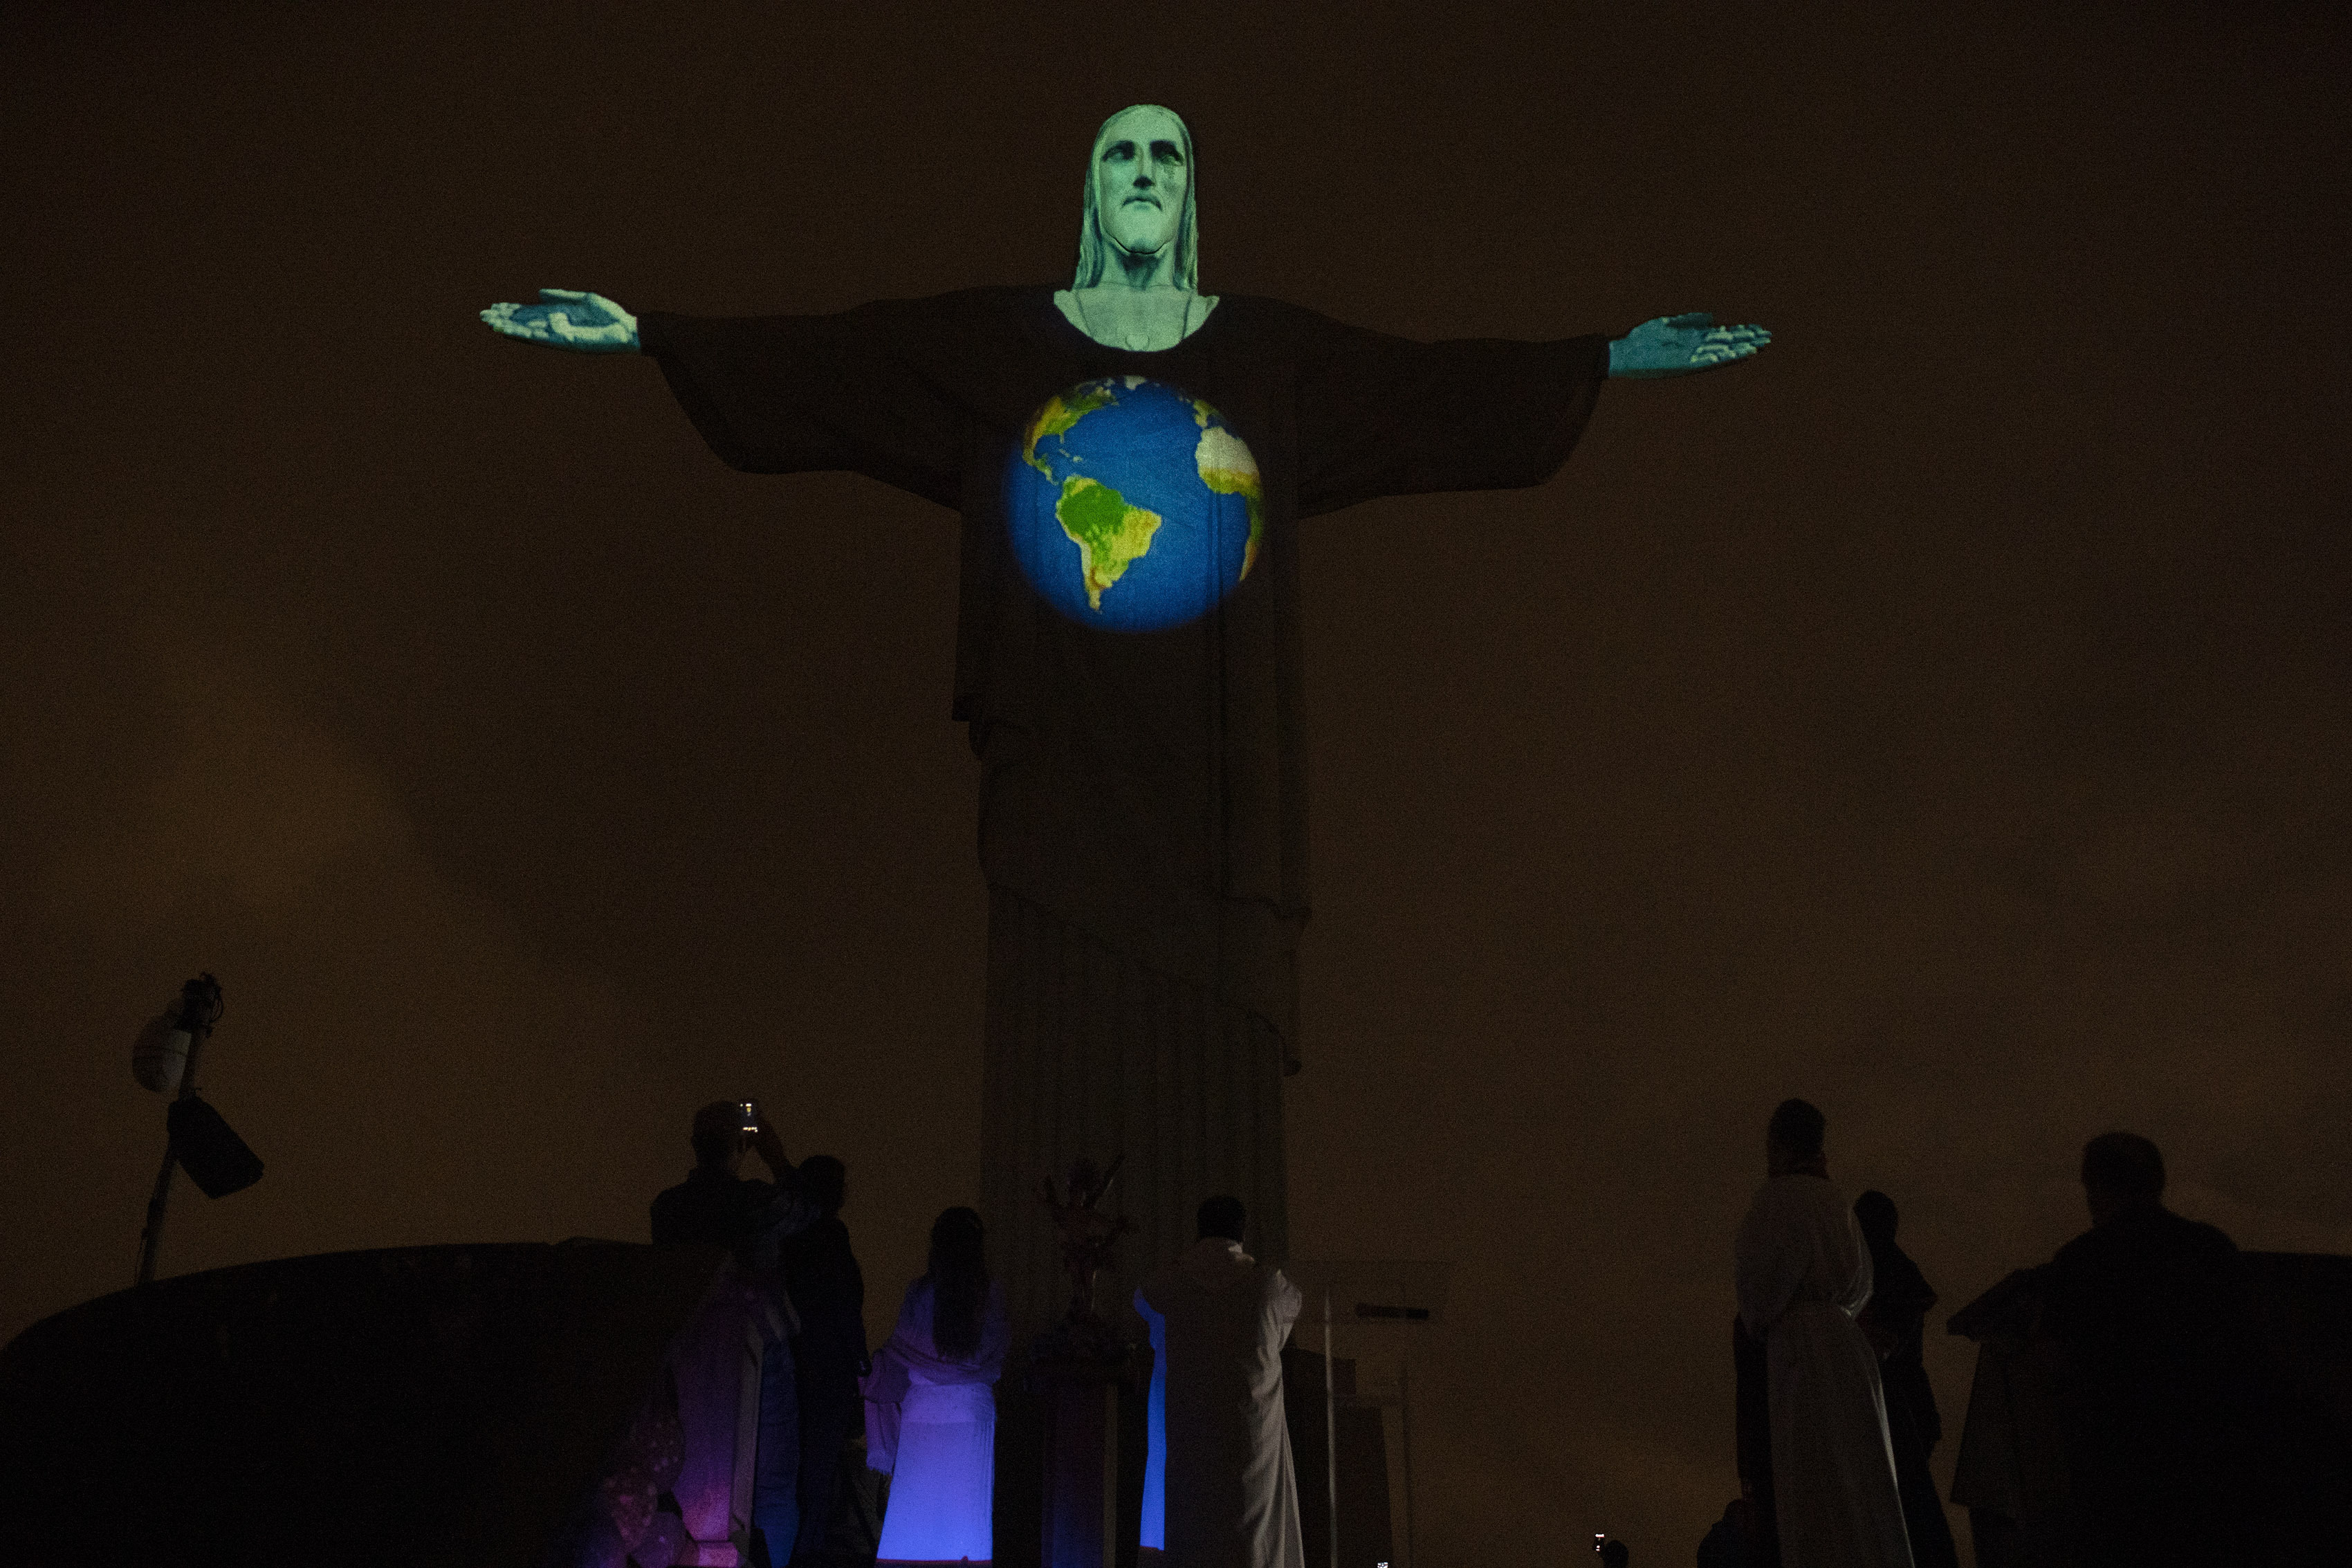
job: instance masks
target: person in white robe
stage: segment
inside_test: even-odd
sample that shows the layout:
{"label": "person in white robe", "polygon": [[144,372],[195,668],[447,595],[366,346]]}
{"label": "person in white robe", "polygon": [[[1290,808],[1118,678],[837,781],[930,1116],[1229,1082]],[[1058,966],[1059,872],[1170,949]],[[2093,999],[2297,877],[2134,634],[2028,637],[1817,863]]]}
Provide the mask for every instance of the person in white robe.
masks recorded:
{"label": "person in white robe", "polygon": [[1164,1550],[1172,1568],[1305,1568],[1294,1464],[1285,1420],[1280,1351],[1301,1308],[1301,1294],[1277,1268],[1259,1262],[1242,1249],[1245,1214],[1240,1200],[1222,1196],[1202,1203],[1198,1215],[1199,1241],[1137,1291],[1137,1309],[1155,1322],[1156,1366],[1157,1440],[1164,1432],[1165,1450],[1147,1469],[1160,1478]]}
{"label": "person in white robe", "polygon": [[867,1403],[868,1465],[893,1477],[877,1550],[878,1563],[987,1563],[992,1561],[995,1393],[1011,1335],[1003,1282],[987,1273],[982,1220],[974,1209],[958,1207],[942,1212],[932,1229],[929,1270],[907,1289],[894,1333],[872,1357],[873,1370],[861,1383]]}
{"label": "person in white robe", "polygon": [[1776,1110],[1767,1134],[1768,1176],[1738,1234],[1736,1285],[1739,1316],[1766,1347],[1773,1483],[1783,1568],[1912,1568],[1874,1353],[1855,1320],[1871,1296],[1872,1259],[1846,1199],[1827,1176],[1822,1113],[1806,1102],[1791,1099]]}

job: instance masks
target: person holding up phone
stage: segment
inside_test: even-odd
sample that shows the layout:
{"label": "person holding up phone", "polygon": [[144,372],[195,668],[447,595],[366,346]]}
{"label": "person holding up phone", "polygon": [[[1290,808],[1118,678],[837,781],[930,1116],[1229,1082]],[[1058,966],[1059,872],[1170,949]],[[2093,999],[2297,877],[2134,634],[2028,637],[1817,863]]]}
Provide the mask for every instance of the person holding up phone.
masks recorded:
{"label": "person holding up phone", "polygon": [[[684,1182],[657,1195],[651,1207],[652,1239],[656,1246],[700,1243],[730,1249],[772,1290],[787,1324],[799,1322],[776,1268],[780,1246],[824,1215],[754,1100],[712,1102],[695,1113],[691,1135],[697,1163]],[[762,1362],[752,1508],[756,1561],[782,1565],[790,1556],[799,1526],[798,1472],[801,1454],[797,1375],[789,1338],[770,1343]],[[739,1175],[745,1154],[757,1153],[773,1179],[768,1182]]]}
{"label": "person holding up phone", "polygon": [[[774,1129],[761,1116],[756,1101],[715,1101],[695,1113],[690,1136],[697,1162],[685,1181],[660,1193],[652,1203],[651,1237],[656,1245],[698,1243],[740,1249],[751,1246],[779,1221],[789,1222],[796,1207],[808,1210],[786,1233],[796,1232],[817,1216],[814,1205],[787,1203],[783,1213],[773,1213],[780,1198],[799,1197],[797,1175]],[[740,1175],[745,1154],[756,1152],[769,1170],[771,1182]]]}

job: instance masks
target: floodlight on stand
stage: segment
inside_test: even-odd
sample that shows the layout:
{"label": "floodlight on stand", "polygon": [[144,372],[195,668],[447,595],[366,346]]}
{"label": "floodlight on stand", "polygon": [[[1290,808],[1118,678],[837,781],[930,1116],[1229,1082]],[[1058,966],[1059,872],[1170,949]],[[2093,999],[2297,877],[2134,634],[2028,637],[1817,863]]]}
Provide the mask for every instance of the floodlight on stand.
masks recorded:
{"label": "floodlight on stand", "polygon": [[190,1031],[179,1027],[180,1005],[176,1000],[144,1026],[132,1046],[133,1075],[142,1087],[154,1092],[170,1093],[177,1089],[184,1075],[193,1039]]}
{"label": "floodlight on stand", "polygon": [[200,1189],[215,1199],[241,1190],[260,1179],[264,1165],[215,1109],[196,1095],[195,1072],[201,1050],[224,1011],[221,987],[209,972],[185,982],[180,999],[143,1030],[133,1047],[133,1072],[142,1085],[158,1092],[177,1092],[167,1115],[168,1145],[148,1207],[136,1279],[142,1284],[152,1281],[173,1173],[184,1163]]}
{"label": "floodlight on stand", "polygon": [[181,994],[142,1029],[132,1045],[133,1074],[142,1086],[152,1092],[169,1093],[180,1089],[196,1044],[208,1034],[223,1012],[221,990],[216,979],[207,972],[185,983]]}

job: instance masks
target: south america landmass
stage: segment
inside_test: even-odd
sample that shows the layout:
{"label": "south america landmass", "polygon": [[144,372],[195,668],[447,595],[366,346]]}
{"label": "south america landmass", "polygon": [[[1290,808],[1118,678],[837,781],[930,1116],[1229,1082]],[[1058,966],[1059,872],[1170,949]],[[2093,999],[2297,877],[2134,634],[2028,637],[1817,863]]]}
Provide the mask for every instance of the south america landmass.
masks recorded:
{"label": "south america landmass", "polygon": [[1084,476],[1075,476],[1064,481],[1054,512],[1065,533],[1079,548],[1083,580],[1091,610],[1100,613],[1102,593],[1120,580],[1133,560],[1144,555],[1164,518],[1149,509],[1129,505],[1119,491]]}

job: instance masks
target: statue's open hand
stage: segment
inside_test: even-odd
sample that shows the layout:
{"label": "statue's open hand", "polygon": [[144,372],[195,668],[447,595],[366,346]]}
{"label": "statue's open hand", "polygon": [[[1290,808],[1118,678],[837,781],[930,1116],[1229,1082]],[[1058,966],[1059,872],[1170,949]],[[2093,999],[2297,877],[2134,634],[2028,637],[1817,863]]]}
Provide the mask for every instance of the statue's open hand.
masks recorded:
{"label": "statue's open hand", "polygon": [[635,318],[610,298],[592,292],[543,288],[539,291],[541,303],[531,306],[500,302],[480,311],[481,319],[498,332],[517,339],[583,352],[634,352],[639,349]]}
{"label": "statue's open hand", "polygon": [[1770,332],[1759,325],[1717,326],[1710,313],[1696,312],[1649,319],[1610,344],[1609,374],[1613,377],[1664,377],[1694,373],[1727,365],[1752,355],[1772,340]]}

